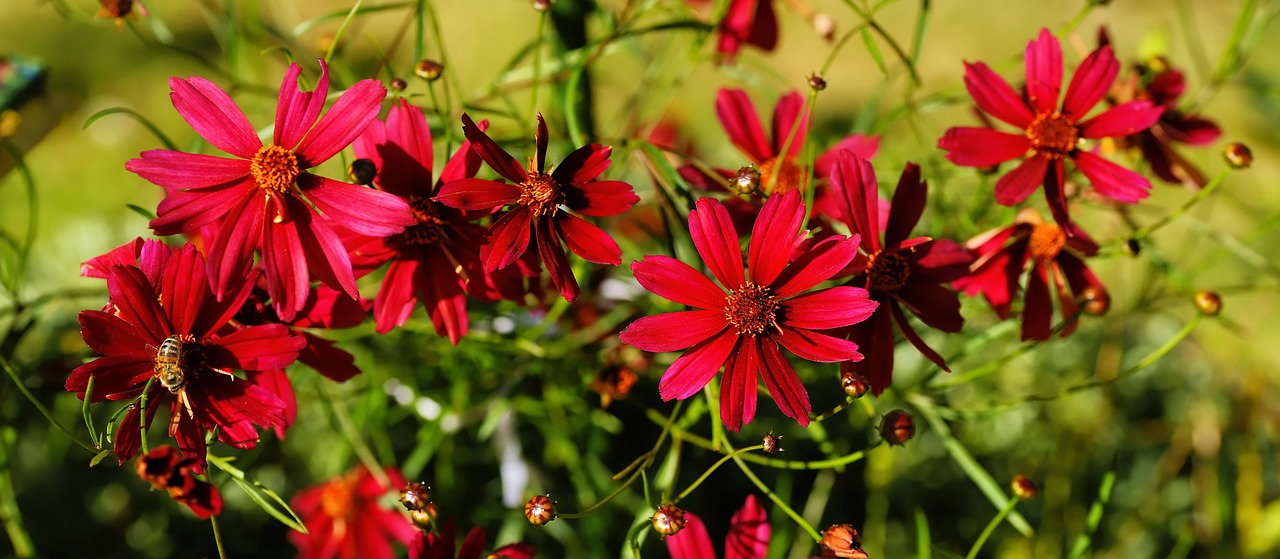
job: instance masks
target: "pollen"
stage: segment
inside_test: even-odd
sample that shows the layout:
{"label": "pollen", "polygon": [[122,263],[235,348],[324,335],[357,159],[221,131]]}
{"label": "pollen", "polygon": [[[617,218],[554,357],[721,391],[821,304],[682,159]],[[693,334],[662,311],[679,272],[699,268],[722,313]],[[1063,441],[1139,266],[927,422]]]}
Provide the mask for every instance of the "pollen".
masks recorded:
{"label": "pollen", "polygon": [[560,184],[549,174],[541,172],[529,172],[527,180],[519,185],[521,192],[517,203],[529,207],[535,217],[551,216],[557,212],[560,204],[564,203],[564,194]]}
{"label": "pollen", "polygon": [[803,185],[803,177],[805,169],[802,165],[798,165],[793,159],[785,156],[780,156],[763,163],[759,166],[760,178],[759,184],[771,194],[779,194],[794,190],[800,190]]}
{"label": "pollen", "polygon": [[727,296],[725,307],[725,318],[736,330],[737,334],[755,336],[764,333],[767,329],[779,330],[779,320],[780,303],[769,288],[748,281]]}
{"label": "pollen", "polygon": [[867,289],[884,292],[895,292],[904,286],[910,276],[910,268],[906,259],[896,251],[881,251],[871,255],[867,267]]}
{"label": "pollen", "polygon": [[443,235],[443,227],[444,221],[440,216],[441,208],[427,197],[413,196],[409,201],[412,214],[418,219],[418,224],[407,228],[401,237],[405,244],[413,246],[420,246],[438,243]]}
{"label": "pollen", "polygon": [[1066,235],[1058,225],[1051,223],[1037,223],[1030,234],[1029,245],[1029,252],[1031,257],[1042,261],[1054,260],[1066,244]]}
{"label": "pollen", "polygon": [[1054,159],[1061,159],[1076,149],[1078,140],[1078,129],[1071,119],[1057,112],[1037,116],[1027,129],[1026,136],[1031,140],[1032,148],[1036,153]]}
{"label": "pollen", "polygon": [[250,172],[259,187],[265,190],[283,192],[293,186],[300,172],[297,158],[293,151],[279,146],[272,145],[261,148],[253,158],[250,165]]}

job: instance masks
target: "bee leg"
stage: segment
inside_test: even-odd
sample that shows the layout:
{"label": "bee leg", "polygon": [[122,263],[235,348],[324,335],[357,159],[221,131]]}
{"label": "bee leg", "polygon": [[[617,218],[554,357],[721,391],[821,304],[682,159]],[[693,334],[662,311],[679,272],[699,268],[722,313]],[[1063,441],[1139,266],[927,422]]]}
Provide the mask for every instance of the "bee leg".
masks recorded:
{"label": "bee leg", "polygon": [[192,405],[185,389],[179,392],[179,396],[185,408],[189,418],[194,419],[194,414]]}

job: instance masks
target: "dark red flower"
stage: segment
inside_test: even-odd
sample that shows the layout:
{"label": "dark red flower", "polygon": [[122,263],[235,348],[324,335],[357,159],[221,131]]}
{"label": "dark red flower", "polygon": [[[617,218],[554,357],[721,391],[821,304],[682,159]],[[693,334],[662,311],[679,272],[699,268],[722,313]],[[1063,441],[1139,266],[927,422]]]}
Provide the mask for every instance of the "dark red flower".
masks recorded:
{"label": "dark red flower", "polygon": [[1121,202],[1134,203],[1146,197],[1150,188],[1149,181],[1137,173],[1110,162],[1080,147],[1080,140],[1127,136],[1148,128],[1158,119],[1164,109],[1147,101],[1135,101],[1119,105],[1088,119],[1084,118],[1105,95],[1117,76],[1120,67],[1109,45],[1100,47],[1085,58],[1071,80],[1059,109],[1059,92],[1063,78],[1062,55],[1059,41],[1047,30],[1042,30],[1038,38],[1029,43],[1025,51],[1026,83],[1025,95],[1020,95],[1003,79],[982,62],[966,63],[965,84],[978,107],[992,116],[1021,130],[1013,134],[982,127],[957,127],[949,129],[938,143],[950,161],[964,166],[987,167],[1029,155],[1020,165],[1000,178],[995,187],[996,202],[1009,206],[1020,203],[1042,184],[1054,219],[1065,226],[1070,223],[1064,191],[1064,159],[1070,158],[1099,194]]}
{"label": "dark red flower", "polygon": [[1220,137],[1221,131],[1214,121],[1178,110],[1177,103],[1185,89],[1185,80],[1181,71],[1171,67],[1160,58],[1151,65],[1138,65],[1133,74],[1118,81],[1112,89],[1112,97],[1119,103],[1135,100],[1146,100],[1165,109],[1156,123],[1148,129],[1120,139],[1120,147],[1137,146],[1156,177],[1170,184],[1183,184],[1194,189],[1202,188],[1208,182],[1203,173],[1174,150],[1173,146],[1180,143],[1195,146],[1204,146],[1212,143]]}
{"label": "dark red flower", "polygon": [[[724,559],[762,559],[766,557],[771,539],[771,529],[766,512],[754,495],[748,495],[743,506],[733,514],[725,543]],[[686,523],[683,530],[664,539],[666,543],[672,559],[715,559],[716,554],[705,526],[697,516],[692,513],[685,513]]]}
{"label": "dark red flower", "polygon": [[1064,227],[1046,222],[1035,210],[1023,209],[1013,225],[996,229],[973,238],[966,245],[978,255],[969,276],[956,281],[953,285],[971,296],[981,293],[1001,318],[1006,319],[1010,316],[1013,299],[1019,288],[1019,279],[1027,265],[1031,266],[1022,313],[1022,340],[1048,340],[1052,331],[1051,323],[1054,310],[1050,286],[1057,295],[1059,311],[1064,323],[1059,335],[1064,337],[1074,331],[1078,316],[1078,302],[1087,290],[1092,289],[1095,297],[1107,298],[1105,288],[1084,262],[1084,258],[1095,255],[1099,247],[1075,226]]}
{"label": "dark red flower", "polygon": [[320,117],[329,87],[327,66],[321,61],[321,74],[315,92],[301,92],[297,86],[301,67],[292,63],[281,86],[272,144],[265,147],[243,113],[225,92],[204,78],[170,79],[172,103],[181,115],[206,141],[235,157],[229,158],[164,150],[148,150],[126,164],[126,168],[167,190],[151,226],[158,235],[180,234],[216,222],[216,232],[208,245],[209,269],[217,296],[224,297],[249,269],[255,249],[261,253],[268,290],[281,320],[290,321],[305,303],[312,277],[354,298],[359,297],[349,257],[333,226],[370,236],[390,236],[417,222],[404,201],[387,193],[314,175],[305,171],[328,160],[350,144],[377,115],[386,91],[376,80],[362,80],[346,90],[330,110]]}
{"label": "dark red flower", "polygon": [[198,467],[199,461],[181,454],[172,446],[163,445],[152,449],[146,455],[139,457],[136,463],[136,469],[139,476],[150,483],[154,489],[166,491],[172,499],[187,506],[202,520],[221,513],[222,499],[216,487],[205,481],[197,478],[194,471]]}
{"label": "dark red flower", "polygon": [[965,276],[974,258],[961,246],[950,240],[925,237],[909,238],[924,209],[927,196],[927,184],[922,180],[919,165],[907,163],[895,191],[882,242],[878,184],[870,162],[846,151],[835,165],[831,182],[834,198],[840,203],[843,222],[851,232],[861,236],[863,254],[856,258],[850,271],[856,275],[852,285],[867,288],[872,299],[880,304],[870,320],[852,327],[850,338],[869,355],[867,360],[841,365],[844,370],[864,374],[870,379],[873,393],[877,395],[891,385],[894,359],[895,326],[916,349],[944,370],[949,370],[943,358],[923,341],[902,312],[904,307],[929,326],[947,333],[959,332],[963,324],[958,296],[944,285]]}
{"label": "dark red flower", "polygon": [[538,115],[538,130],[535,137],[536,153],[525,169],[464,114],[463,129],[475,152],[508,183],[466,177],[440,186],[435,200],[448,206],[466,210],[484,210],[511,205],[491,226],[481,257],[486,271],[499,270],[515,262],[527,252],[532,240],[543,263],[548,269],[552,281],[566,300],[572,301],[580,292],[562,245],[589,262],[616,266],[621,263],[620,250],[611,237],[601,229],[573,213],[594,217],[610,216],[624,212],[640,200],[627,182],[594,180],[610,166],[611,148],[597,144],[586,145],[570,153],[554,171],[545,164],[548,134],[542,115]]}
{"label": "dark red flower", "polygon": [[[95,380],[91,401],[132,399],[145,396],[147,425],[167,398],[170,410],[169,433],[185,453],[204,463],[206,431],[216,428],[220,440],[239,448],[252,448],[259,437],[255,426],[268,427],[284,424],[284,405],[277,395],[251,379],[235,377],[230,371],[282,368],[294,362],[305,343],[301,337],[293,336],[286,327],[275,323],[236,330],[224,327],[251,292],[257,273],[252,273],[218,302],[210,290],[203,257],[189,243],[178,251],[146,250],[138,265],[112,265],[107,274],[111,312],[88,310],[79,313],[82,337],[101,357],[74,369],[65,388],[84,398],[91,377]],[[140,400],[127,411],[116,432],[115,449],[121,463],[133,456],[140,444]]]}
{"label": "dark red flower", "polygon": [[727,428],[736,431],[755,416],[758,379],[760,375],[784,414],[807,426],[811,405],[805,387],[781,351],[779,345],[806,360],[831,363],[862,359],[855,343],[818,332],[848,326],[868,318],[876,308],[865,289],[843,286],[802,293],[833,276],[853,259],[857,251],[858,237],[833,236],[808,246],[803,226],[805,208],[798,190],[770,197],[762,207],[751,237],[747,258],[749,273],[744,275],[743,255],[727,210],[720,202],[703,197],[688,217],[693,243],[720,286],[687,264],[666,256],[654,255],[631,264],[638,283],[657,295],[698,309],[643,317],[631,323],[619,336],[622,342],[652,353],[689,349],[666,370],[658,386],[663,400],[685,399],[699,392],[724,365],[720,396],[721,418]]}
{"label": "dark red flower", "polygon": [[[773,0],[730,0],[726,12],[718,24],[716,49],[722,61],[733,62],[743,45],[751,45],[767,52],[774,50],[778,41],[779,25]],[[797,12],[807,20],[824,39],[831,40],[835,32],[835,23],[831,17],[814,9],[802,0],[793,0],[788,3]],[[689,4],[703,8],[709,7],[711,0],[687,0]]]}
{"label": "dark red flower", "polygon": [[363,466],[358,466],[346,474],[300,491],[291,503],[307,530],[306,534],[295,531],[289,532],[289,539],[299,550],[299,559],[391,559],[395,557],[391,542],[409,545],[417,530],[405,515],[394,506],[383,506],[384,497],[399,491],[407,482],[395,467],[384,470],[389,481],[385,485]]}
{"label": "dark red flower", "polygon": [[446,523],[439,534],[418,532],[409,548],[409,559],[488,559],[534,559],[537,548],[527,543],[512,543],[497,549],[484,556],[485,540],[484,528],[478,526],[469,531],[460,548],[456,547],[455,524],[451,520]]}

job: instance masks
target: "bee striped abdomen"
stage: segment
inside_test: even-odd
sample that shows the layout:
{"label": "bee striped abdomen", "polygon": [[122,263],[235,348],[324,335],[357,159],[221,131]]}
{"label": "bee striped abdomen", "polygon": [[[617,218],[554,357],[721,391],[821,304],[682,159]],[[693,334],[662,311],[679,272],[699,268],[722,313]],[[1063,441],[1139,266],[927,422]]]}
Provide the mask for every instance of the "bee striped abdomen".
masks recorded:
{"label": "bee striped abdomen", "polygon": [[172,393],[176,394],[184,389],[186,382],[185,374],[181,366],[183,345],[179,335],[174,335],[166,338],[157,351],[155,359],[154,372],[160,383]]}

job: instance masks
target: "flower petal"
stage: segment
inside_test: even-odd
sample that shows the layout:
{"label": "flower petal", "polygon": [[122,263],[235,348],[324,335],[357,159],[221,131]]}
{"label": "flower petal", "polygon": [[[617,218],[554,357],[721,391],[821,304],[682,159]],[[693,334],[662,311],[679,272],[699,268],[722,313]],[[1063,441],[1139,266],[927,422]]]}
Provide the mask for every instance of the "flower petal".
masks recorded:
{"label": "flower petal", "polygon": [[243,200],[254,196],[259,190],[250,178],[230,186],[224,189],[186,192],[174,192],[161,201],[157,209],[157,217],[150,221],[149,225],[157,235],[175,235],[210,224],[227,216],[227,208],[239,205]]}
{"label": "flower petal", "polygon": [[1085,138],[1097,138],[1127,136],[1132,135],[1149,128],[1158,121],[1164,111],[1163,107],[1153,105],[1147,101],[1133,101],[1116,106],[1080,124],[1080,135]]}
{"label": "flower petal", "polygon": [[253,263],[252,254],[261,244],[264,229],[265,201],[263,197],[251,196],[237,201],[235,205],[222,207],[227,212],[228,220],[224,221],[209,246],[207,262],[208,272],[212,277],[214,293],[219,297],[225,295],[237,281],[242,281]]}
{"label": "flower petal", "polygon": [[132,324],[113,314],[96,310],[83,310],[78,315],[78,320],[81,325],[81,334],[87,346],[97,353],[108,356],[126,356],[145,360],[154,358],[156,349],[148,349],[147,345],[155,342],[149,337],[140,335]]}
{"label": "flower petal", "polygon": [[516,183],[523,183],[527,178],[525,171],[516,160],[483,132],[465,112],[462,117],[464,135],[471,143],[472,149],[492,168],[501,176],[509,181]]}
{"label": "flower petal", "polygon": [[1041,29],[1038,38],[1030,42],[1025,50],[1026,86],[1028,100],[1038,114],[1052,113],[1057,107],[1063,75],[1061,46],[1058,40],[1046,29]]}
{"label": "flower petal", "polygon": [[667,536],[665,540],[671,559],[710,559],[715,557],[715,552],[705,526],[695,514],[685,513],[685,527],[673,535]]}
{"label": "flower petal", "polygon": [[[771,532],[767,514],[754,495],[748,494],[743,506],[731,517],[725,548],[725,559],[759,559],[767,556]],[[714,557],[712,554],[691,557]]]}
{"label": "flower petal", "polygon": [[[763,358],[760,368],[767,389],[782,412],[797,421],[802,428],[810,423],[811,403],[806,389],[796,373],[776,345],[766,342],[760,348]],[[851,345],[853,342],[839,341]]]}
{"label": "flower petal", "polygon": [[604,172],[610,165],[611,147],[596,144],[589,144],[573,151],[551,173],[553,178],[562,186],[581,185],[593,180]]}
{"label": "flower petal", "polygon": [[335,342],[307,333],[302,333],[307,345],[300,351],[297,359],[334,382],[344,382],[361,373],[360,369],[354,365],[355,360],[354,356],[344,350],[337,348]]}
{"label": "flower petal", "polygon": [[131,266],[114,266],[108,274],[107,283],[111,303],[117,307],[119,316],[134,327],[138,334],[158,349],[162,340],[174,333],[168,317],[159,303],[156,291],[139,268]]}
{"label": "flower petal", "polygon": [[871,254],[880,250],[879,205],[878,183],[873,169],[869,161],[860,158],[851,152],[843,152],[833,165],[830,187],[840,208],[842,219],[851,232],[861,236],[861,240],[865,245],[865,252]]}
{"label": "flower petal", "polygon": [[695,310],[667,313],[642,317],[634,321],[620,333],[619,338],[621,342],[645,351],[654,352],[679,351],[711,338],[726,330],[728,325],[723,312],[708,310]]}
{"label": "flower petal", "polygon": [[252,159],[263,146],[254,129],[240,109],[223,90],[211,82],[201,77],[191,77],[187,79],[170,78],[171,93],[170,98],[175,108],[200,136],[221,150],[244,159]]}
{"label": "flower petal", "polygon": [[1024,130],[1030,125],[1035,115],[1014,89],[1001,77],[989,68],[984,62],[966,63],[964,81],[968,91],[980,109],[1000,120]]}
{"label": "flower petal", "polygon": [[385,334],[397,327],[404,325],[416,306],[417,298],[414,286],[415,274],[421,263],[418,259],[394,259],[381,282],[374,304],[374,315],[376,330],[379,334]]}
{"label": "flower petal", "polygon": [[136,265],[144,245],[144,241],[140,236],[131,241],[111,250],[106,253],[87,260],[80,265],[80,276],[105,279],[112,265]]}
{"label": "flower petal", "polygon": [[387,192],[304,173],[300,178],[299,183],[307,197],[321,213],[322,217],[333,225],[358,234],[376,237],[386,237],[403,232],[404,228],[418,223],[404,199]]}
{"label": "flower petal", "polygon": [[447,206],[467,210],[481,210],[495,208],[515,203],[519,199],[521,192],[517,185],[483,179],[464,178],[442,184],[434,200]]}
{"label": "flower petal", "polygon": [[1116,59],[1110,46],[1103,46],[1090,53],[1077,69],[1067,89],[1063,104],[1062,115],[1079,120],[1103,98],[1112,86],[1120,69],[1120,64]]}
{"label": "flower petal", "polygon": [[664,401],[675,399],[683,400],[696,394],[712,380],[738,343],[739,336],[728,331],[693,346],[673,362],[664,373],[659,384],[659,392]]}
{"label": "flower petal", "polygon": [[562,244],[558,231],[553,230],[551,220],[547,219],[535,220],[535,241],[539,255],[553,283],[566,301],[572,302],[581,292]]}
{"label": "flower petal", "polygon": [[737,350],[729,354],[720,383],[720,408],[721,420],[727,429],[735,432],[753,420],[757,408],[758,372],[761,367],[760,351],[759,346],[761,338],[755,337],[742,338]]}
{"label": "flower petal", "polygon": [[824,239],[794,259],[773,283],[774,294],[783,299],[792,297],[830,278],[848,265],[857,254],[859,243],[858,234],[851,237],[835,236]]}
{"label": "flower petal", "polygon": [[265,268],[268,293],[277,313],[282,321],[292,321],[308,297],[309,279],[306,256],[294,220],[278,221],[267,221],[262,238],[262,262]]}
{"label": "flower petal", "polygon": [[754,163],[761,164],[771,159],[775,156],[765,135],[755,108],[745,91],[738,89],[721,89],[717,94],[715,106],[716,113],[731,142],[751,158]]}
{"label": "flower petal", "polygon": [[868,291],[862,288],[850,286],[837,286],[800,295],[782,302],[787,326],[794,328],[812,330],[825,330],[847,326],[864,321],[872,315],[877,307],[877,303],[871,300]]}
{"label": "flower petal", "polygon": [[1036,340],[1041,341],[1048,340],[1051,333],[1051,322],[1053,311],[1044,265],[1036,265],[1032,269],[1028,280],[1023,311],[1021,337],[1022,341]]}
{"label": "flower petal", "polygon": [[630,265],[635,278],[644,288],[657,295],[678,303],[698,308],[722,311],[726,296],[724,291],[695,269],[682,261],[662,255],[650,255],[641,260],[635,261]]}
{"label": "flower petal", "polygon": [[983,127],[954,127],[947,130],[938,143],[939,148],[947,151],[946,158],[955,164],[964,166],[985,167],[991,166],[1026,155],[1031,146],[1030,140],[1023,134],[1011,134]]}
{"label": "flower petal", "polygon": [[1040,186],[1044,183],[1050,160],[1046,157],[1039,155],[1035,155],[1022,162],[1019,166],[1003,175],[997,182],[995,189],[995,198],[999,204],[1010,206],[1016,205],[1024,200]]}
{"label": "flower petal", "polygon": [[880,137],[873,135],[854,134],[841,140],[825,152],[818,156],[815,162],[815,174],[819,177],[830,177],[833,167],[840,152],[846,150],[850,151],[862,159],[873,159],[878,152],[880,144]]}
{"label": "flower petal", "polygon": [[527,207],[522,206],[505,213],[495,220],[490,227],[488,235],[488,244],[483,255],[485,270],[491,272],[505,267],[516,261],[528,248],[532,232],[532,215]]}
{"label": "flower petal", "polygon": [[809,330],[804,330],[793,327],[789,324],[783,324],[781,330],[781,334],[771,336],[790,351],[803,359],[816,362],[829,363],[851,360],[859,360],[861,356],[856,343],[843,339]]}
{"label": "flower petal", "polygon": [[[326,222],[320,219],[301,201],[295,198],[290,198],[289,203],[311,276],[332,288],[343,292],[348,296],[354,299],[360,296],[357,288],[349,255],[340,238]],[[298,303],[297,310],[301,311],[309,297],[311,282],[307,281],[303,298]]]}
{"label": "flower petal", "polygon": [[240,329],[219,337],[216,341],[216,345],[209,347],[210,357],[214,357],[213,349],[218,348],[229,353],[242,370],[258,370],[284,368],[292,364],[306,344],[306,340],[301,336],[292,334],[286,325],[280,324],[262,324]]}
{"label": "flower petal", "polygon": [[171,189],[199,189],[243,180],[250,175],[250,162],[246,160],[168,150],[149,150],[141,153],[139,158],[130,159],[125,165],[126,169],[159,186]]}
{"label": "flower petal", "polygon": [[1120,166],[1091,153],[1085,152],[1078,152],[1074,158],[1077,167],[1090,181],[1093,186],[1100,194],[1121,202],[1135,203],[1147,197],[1151,188],[1150,181],[1138,173]]}
{"label": "flower petal", "polygon": [[295,148],[311,128],[320,114],[326,98],[329,84],[327,63],[320,59],[321,73],[315,90],[310,92],[301,91],[299,80],[301,68],[297,63],[291,63],[283,79],[279,90],[273,137],[273,144],[291,149]]}
{"label": "flower petal", "polygon": [[914,314],[931,327],[944,332],[953,333],[960,331],[963,324],[963,319],[960,313],[960,303],[955,293],[938,283],[910,282],[896,293],[898,299]]}
{"label": "flower petal", "polygon": [[922,180],[920,168],[916,163],[906,163],[898,184],[895,190],[885,230],[885,246],[897,246],[908,238],[911,232],[917,224],[922,214],[926,203],[928,190],[927,183]]}
{"label": "flower petal", "polygon": [[206,296],[210,294],[209,280],[206,274],[204,258],[197,252],[194,245],[188,243],[168,260],[159,288],[161,305],[168,315],[175,333],[184,334],[198,334],[192,329],[201,310],[205,305]]}
{"label": "flower petal", "polygon": [[381,104],[386,95],[386,89],[380,82],[369,79],[358,81],[342,93],[340,97],[307,134],[295,150],[301,167],[307,168],[315,166],[329,159],[350,145],[378,115],[381,108]]}
{"label": "flower petal", "polygon": [[720,202],[714,199],[703,197],[696,202],[696,209],[690,211],[689,222],[692,239],[696,249],[715,277],[727,289],[736,289],[745,283],[741,250],[737,240],[737,235],[728,212]]}
{"label": "flower petal", "polygon": [[898,328],[911,345],[917,349],[921,354],[935,364],[945,372],[951,372],[943,357],[926,344],[914,329],[909,322],[898,306],[890,303],[888,307]]}
{"label": "flower petal", "polygon": [[[794,158],[798,155],[805,139],[808,128],[808,118],[805,114],[805,102],[798,92],[791,91],[780,98],[775,106],[772,124],[772,152],[780,157]],[[784,156],[782,150],[787,143],[787,150]],[[763,3],[771,3],[770,0]]]}
{"label": "flower petal", "polygon": [[635,193],[631,184],[621,181],[592,181],[584,184],[579,188],[566,188],[566,206],[573,210],[588,216],[599,217],[616,215],[625,212],[641,200]]}
{"label": "flower petal", "polygon": [[794,251],[804,239],[801,229],[804,225],[805,209],[801,194],[797,189],[773,196],[766,201],[757,217],[749,244],[748,259],[748,270],[752,281],[757,285],[770,285],[787,265]]}
{"label": "flower petal", "polygon": [[586,260],[595,263],[616,266],[621,264],[621,253],[617,244],[604,230],[582,219],[565,213],[565,217],[554,219],[552,223],[573,253]]}

